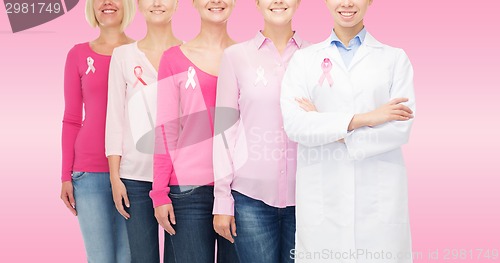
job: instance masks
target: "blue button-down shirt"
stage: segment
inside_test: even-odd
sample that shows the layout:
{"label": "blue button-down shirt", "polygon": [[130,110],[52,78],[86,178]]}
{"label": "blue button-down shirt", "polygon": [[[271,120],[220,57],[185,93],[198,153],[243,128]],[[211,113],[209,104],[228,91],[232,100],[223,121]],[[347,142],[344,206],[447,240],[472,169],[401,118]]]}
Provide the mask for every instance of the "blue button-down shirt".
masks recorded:
{"label": "blue button-down shirt", "polygon": [[348,47],[345,46],[338,37],[334,31],[332,32],[331,39],[331,45],[336,45],[347,68],[349,66],[356,52],[364,41],[366,34],[366,30],[364,27],[354,38],[350,40]]}

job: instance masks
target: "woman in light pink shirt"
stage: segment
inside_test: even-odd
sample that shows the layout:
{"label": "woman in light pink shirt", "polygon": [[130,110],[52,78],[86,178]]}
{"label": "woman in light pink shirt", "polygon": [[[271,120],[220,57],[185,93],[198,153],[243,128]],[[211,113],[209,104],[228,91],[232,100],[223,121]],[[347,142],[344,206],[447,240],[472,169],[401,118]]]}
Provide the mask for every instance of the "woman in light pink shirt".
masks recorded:
{"label": "woman in light pink shirt", "polygon": [[213,188],[212,146],[213,120],[218,70],[223,50],[234,43],[227,33],[227,22],[234,5],[234,0],[194,0],[193,4],[201,16],[201,29],[199,34],[192,40],[180,46],[172,47],[163,54],[158,73],[157,113],[155,139],[156,146],[153,163],[153,188],[150,195],[153,200],[156,217],[159,223],[170,235],[166,237],[165,262],[208,263],[214,260],[215,245],[217,240],[218,249],[217,262],[238,263],[233,244],[216,234],[212,226]]}
{"label": "woman in light pink shirt", "polygon": [[115,206],[125,219],[132,258],[132,262],[140,263],[145,262],[151,263],[160,262],[158,227],[149,193],[152,188],[153,174],[153,161],[154,137],[149,135],[154,133],[154,118],[156,99],[157,72],[162,54],[166,50],[171,47],[183,43],[173,35],[171,19],[179,3],[175,0],[138,0],[138,8],[146,20],[147,32],[145,38],[136,42],[116,48],[113,53],[110,66],[108,100],[106,127],[106,154],[109,162],[111,182]]}
{"label": "woman in light pink shirt", "polygon": [[133,0],[87,0],[86,5],[86,17],[91,26],[99,28],[99,37],[93,41],[75,45],[68,53],[64,76],[64,91],[65,105],[62,134],[62,183],[61,198],[72,213],[78,216],[87,254],[88,262],[110,263],[119,262],[130,262],[130,252],[125,225],[125,221],[114,208],[109,177],[109,169],[104,150],[105,125],[108,84],[108,71],[113,49],[121,45],[131,43],[133,40],[126,36],[123,30],[136,15]]}
{"label": "woman in light pink shirt", "polygon": [[294,262],[290,255],[295,243],[295,181],[297,144],[289,140],[284,131],[280,103],[281,81],[284,75],[287,65],[295,51],[310,45],[300,39],[292,29],[292,18],[299,5],[300,0],[275,1],[271,0],[260,0],[255,2],[264,19],[264,30],[258,32],[254,38],[246,42],[235,45],[225,50],[221,65],[217,91],[217,109],[215,117],[215,136],[213,146],[215,182],[214,229],[228,240],[235,243],[239,258],[242,263],[265,262]]}

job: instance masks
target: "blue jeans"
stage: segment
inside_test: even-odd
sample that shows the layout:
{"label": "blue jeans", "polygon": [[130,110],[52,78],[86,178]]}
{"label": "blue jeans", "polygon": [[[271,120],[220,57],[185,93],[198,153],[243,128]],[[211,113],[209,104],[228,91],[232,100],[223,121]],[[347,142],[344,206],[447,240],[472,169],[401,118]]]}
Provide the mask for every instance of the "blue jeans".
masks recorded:
{"label": "blue jeans", "polygon": [[149,196],[149,192],[152,188],[152,183],[148,182],[133,180],[121,179],[127,189],[127,193],[130,203],[130,208],[125,207],[125,210],[130,214],[130,218],[126,220],[126,224],[132,259],[132,263],[160,263],[159,250],[159,229],[157,221],[154,215],[154,210],[152,201]]}
{"label": "blue jeans", "polygon": [[213,224],[213,217],[212,213],[214,201],[213,186],[188,187],[171,186],[169,197],[171,198],[176,219],[176,225],[172,226],[176,230],[176,234],[172,236],[165,232],[165,246],[164,263],[213,263],[215,258],[216,240],[217,242],[217,262],[222,263],[239,263],[234,246],[234,245],[220,236],[214,231]]}
{"label": "blue jeans", "polygon": [[234,238],[237,252],[241,263],[293,263],[291,252],[295,245],[295,232],[296,228],[295,215],[295,206],[283,208],[278,208],[270,206],[261,201],[251,198],[236,191],[231,191],[235,202],[235,212],[236,230],[237,236]]}
{"label": "blue jeans", "polygon": [[109,173],[79,172],[73,172],[72,177],[77,214],[86,250],[87,258],[88,262],[97,263],[127,263],[131,261],[130,252],[125,223],[125,219],[117,212],[113,201]]}

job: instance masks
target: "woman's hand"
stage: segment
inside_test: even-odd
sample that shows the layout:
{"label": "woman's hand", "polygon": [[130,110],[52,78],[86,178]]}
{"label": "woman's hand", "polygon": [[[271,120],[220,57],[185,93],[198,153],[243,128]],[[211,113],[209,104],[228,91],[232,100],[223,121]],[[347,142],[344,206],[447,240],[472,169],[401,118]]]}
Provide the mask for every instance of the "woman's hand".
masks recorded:
{"label": "woman's hand", "polygon": [[311,101],[306,98],[302,97],[303,98],[297,98],[295,99],[296,101],[302,109],[306,111],[306,112],[315,111],[317,112],[317,110],[315,106]]}
{"label": "woman's hand", "polygon": [[155,208],[155,216],[159,224],[171,235],[175,235],[175,231],[172,226],[176,224],[174,211],[173,206],[172,204],[164,204],[166,205],[162,205]]}
{"label": "woman's hand", "polygon": [[130,215],[125,211],[123,204],[128,208],[130,207],[130,203],[128,197],[126,188],[120,178],[113,179],[112,177],[111,181],[112,191],[114,203],[117,210],[125,219],[129,219]]}
{"label": "woman's hand", "polygon": [[[302,97],[303,98],[297,98],[295,99],[298,103],[301,108],[307,112],[313,111],[317,112],[317,110],[315,106],[311,101],[306,98]],[[345,143],[344,139],[341,139],[336,142]]]}
{"label": "woman's hand", "polygon": [[233,236],[237,236],[236,231],[236,227],[235,220],[234,216],[228,215],[224,215],[216,214],[218,215],[214,215],[213,223],[214,227],[214,229],[218,234],[226,239],[232,243],[234,243],[234,239]]}
{"label": "woman's hand", "polygon": [[73,192],[73,185],[71,181],[66,181],[62,183],[61,192],[60,198],[61,198],[66,206],[71,212],[74,216],[77,216],[76,205]]}
{"label": "woman's hand", "polygon": [[413,118],[413,111],[408,107],[402,104],[403,102],[407,102],[409,98],[396,98],[385,104],[375,110],[371,112],[367,113],[368,126],[372,127],[392,121],[405,121]]}
{"label": "woman's hand", "polygon": [[362,114],[356,114],[351,121],[348,128],[349,131],[366,126],[372,127],[386,123],[392,121],[405,121],[409,120],[413,118],[413,111],[408,107],[402,104],[403,102],[407,102],[409,98],[396,98],[374,110],[370,112]]}

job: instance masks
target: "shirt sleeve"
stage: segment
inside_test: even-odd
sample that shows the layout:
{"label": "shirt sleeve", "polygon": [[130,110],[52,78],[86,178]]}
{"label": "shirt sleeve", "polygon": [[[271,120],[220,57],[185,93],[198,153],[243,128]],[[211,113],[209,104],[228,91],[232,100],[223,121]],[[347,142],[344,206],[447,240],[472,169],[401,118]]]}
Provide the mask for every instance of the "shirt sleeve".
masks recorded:
{"label": "shirt sleeve", "polygon": [[122,155],[123,130],[125,118],[126,88],[126,82],[123,73],[120,54],[117,49],[115,49],[111,58],[109,71],[108,86],[108,95],[106,119],[105,142],[106,157],[113,155]]}
{"label": "shirt sleeve", "polygon": [[[363,127],[350,132],[345,141],[350,157],[358,160],[370,157],[396,149],[400,147],[408,142],[411,128],[413,123],[413,119],[405,121],[393,121],[380,125],[372,127]],[[413,69],[410,61],[406,54],[403,50],[399,50],[394,67],[392,85],[390,91],[390,95],[391,99],[400,98],[409,98],[408,102],[405,103],[413,112],[414,117],[416,112],[413,78]]]}
{"label": "shirt sleeve", "polygon": [[71,174],[73,170],[75,151],[74,147],[77,136],[82,126],[83,110],[83,100],[81,84],[81,77],[78,68],[78,57],[77,48],[75,45],[69,52],[67,56],[64,73],[64,100],[65,104],[62,129],[62,176],[61,178],[62,182],[69,181],[71,180]]}
{"label": "shirt sleeve", "polygon": [[171,177],[174,172],[172,160],[170,153],[171,150],[175,150],[176,144],[175,138],[179,128],[179,118],[174,116],[179,116],[179,95],[178,88],[174,83],[172,70],[167,60],[172,58],[165,57],[165,53],[161,60],[158,72],[157,115],[155,133],[155,150],[153,158],[153,185],[150,194],[154,207],[157,207],[166,204],[172,203],[168,195],[170,191],[169,183]]}
{"label": "shirt sleeve", "polygon": [[308,147],[312,147],[319,146],[335,142],[343,138],[347,135],[348,126],[355,113],[347,112],[315,112],[317,111],[305,112],[294,99],[299,98],[306,98],[311,99],[308,90],[308,85],[306,60],[302,50],[297,50],[289,63],[288,67],[282,82],[281,96],[280,100],[284,126],[285,131],[291,140]]}
{"label": "shirt sleeve", "polygon": [[231,186],[234,176],[234,168],[232,158],[234,151],[237,130],[239,125],[240,115],[238,99],[239,99],[239,90],[238,83],[234,68],[228,53],[224,52],[220,67],[217,88],[217,93],[215,119],[214,123],[215,131],[213,143],[213,158],[214,180],[214,201],[213,214],[234,215],[234,200],[231,193]]}

